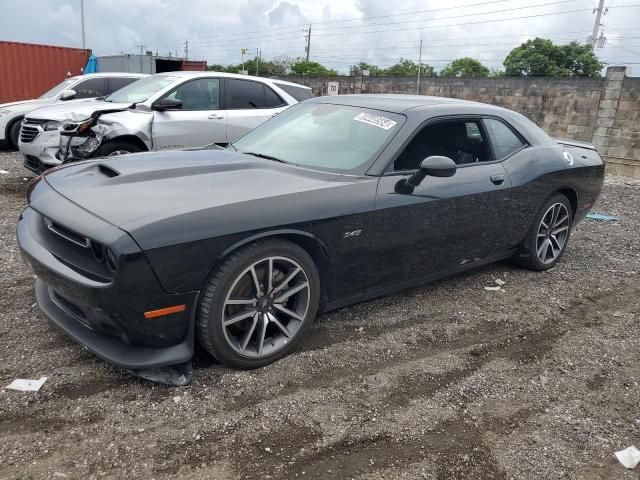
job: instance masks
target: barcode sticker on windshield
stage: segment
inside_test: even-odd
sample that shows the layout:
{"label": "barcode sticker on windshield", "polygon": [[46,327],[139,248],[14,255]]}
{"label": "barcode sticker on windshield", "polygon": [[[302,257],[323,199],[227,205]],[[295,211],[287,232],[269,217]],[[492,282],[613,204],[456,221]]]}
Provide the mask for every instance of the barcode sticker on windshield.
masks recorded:
{"label": "barcode sticker on windshield", "polygon": [[354,120],[376,126],[385,130],[389,130],[395,126],[397,122],[382,116],[366,113],[363,112],[354,117]]}

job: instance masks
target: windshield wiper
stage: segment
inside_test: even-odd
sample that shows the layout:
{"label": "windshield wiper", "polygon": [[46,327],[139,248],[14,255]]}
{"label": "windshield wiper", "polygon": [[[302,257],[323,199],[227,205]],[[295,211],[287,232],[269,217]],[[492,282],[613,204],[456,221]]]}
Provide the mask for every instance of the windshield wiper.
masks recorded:
{"label": "windshield wiper", "polygon": [[282,163],[289,163],[285,161],[276,157],[260,153],[250,152],[241,152],[248,155],[250,155],[255,156],[261,158],[276,161]]}

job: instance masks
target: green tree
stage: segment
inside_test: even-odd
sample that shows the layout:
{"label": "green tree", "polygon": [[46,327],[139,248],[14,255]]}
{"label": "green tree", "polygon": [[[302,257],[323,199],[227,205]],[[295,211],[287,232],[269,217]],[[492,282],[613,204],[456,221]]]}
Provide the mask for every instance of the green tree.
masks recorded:
{"label": "green tree", "polygon": [[439,73],[440,76],[451,77],[486,77],[490,75],[490,70],[477,60],[469,57],[463,57],[453,61],[442,69]]}
{"label": "green tree", "polygon": [[207,70],[209,71],[224,72],[228,72],[228,67],[226,67],[220,64],[212,64],[207,66]]}
{"label": "green tree", "polygon": [[560,77],[567,76],[600,76],[603,65],[596,57],[591,46],[572,42],[566,45],[557,45],[547,39],[538,38],[528,41],[515,48],[509,53],[504,62],[506,76],[556,76]]}
{"label": "green tree", "polygon": [[301,75],[308,75],[331,76],[336,76],[337,72],[333,69],[329,69],[317,62],[303,60],[299,60],[291,65],[291,69],[294,74]]}
{"label": "green tree", "polygon": [[[418,64],[411,60],[400,58],[399,62],[387,68],[382,73],[387,76],[405,76],[409,77],[418,75]],[[436,75],[433,67],[427,64],[421,64],[421,76],[434,76]]]}
{"label": "green tree", "polygon": [[350,67],[350,74],[355,76],[356,75],[360,75],[363,70],[368,70],[371,76],[379,76],[384,73],[384,70],[379,67],[375,65],[369,64],[365,62],[361,62],[357,64]]}

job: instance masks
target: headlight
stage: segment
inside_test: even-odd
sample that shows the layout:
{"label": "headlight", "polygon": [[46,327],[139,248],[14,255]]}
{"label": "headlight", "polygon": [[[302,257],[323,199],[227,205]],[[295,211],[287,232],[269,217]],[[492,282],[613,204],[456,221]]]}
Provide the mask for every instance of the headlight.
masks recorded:
{"label": "headlight", "polygon": [[64,135],[76,135],[81,133],[94,126],[96,121],[93,117],[88,119],[81,122],[71,123],[64,123],[62,126],[61,133]]}
{"label": "headlight", "polygon": [[48,121],[43,124],[43,128],[45,131],[49,131],[58,130],[58,129],[61,124],[61,122],[57,121]]}
{"label": "headlight", "polygon": [[13,112],[10,111],[12,110],[6,109],[1,109],[0,112],[0,117],[7,115]]}

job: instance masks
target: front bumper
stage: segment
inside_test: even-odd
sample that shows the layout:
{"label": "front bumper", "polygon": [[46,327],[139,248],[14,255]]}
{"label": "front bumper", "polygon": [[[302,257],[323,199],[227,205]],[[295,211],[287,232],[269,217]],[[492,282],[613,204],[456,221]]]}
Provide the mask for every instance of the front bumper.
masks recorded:
{"label": "front bumper", "polygon": [[103,360],[120,367],[133,370],[156,368],[183,363],[191,359],[193,355],[193,330],[184,341],[172,346],[161,348],[147,347],[129,344],[117,338],[96,332],[82,323],[74,313],[64,305],[59,296],[42,280],[38,278],[35,283],[35,289],[36,301],[43,315],[53,324],[60,329],[75,342],[82,345],[88,350]]}
{"label": "front bumper", "polygon": [[[20,140],[18,147],[21,153],[31,159],[39,161],[44,170],[61,164],[62,162],[57,156],[60,149],[60,135],[58,131],[43,131],[41,127],[37,128],[42,131],[31,142],[25,143]],[[25,163],[25,166],[31,170]]]}
{"label": "front bumper", "polygon": [[[71,338],[105,361],[127,369],[148,369],[184,363],[193,356],[194,318],[197,293],[169,294],[163,291],[144,255],[127,234],[76,206],[59,195],[44,182],[40,182],[32,194],[32,205],[39,210],[29,207],[20,216],[17,230],[18,242],[24,257],[36,275],[36,301],[44,316]],[[67,232],[82,232],[94,241],[110,246],[117,254],[117,267],[111,278],[90,261],[91,251],[85,252],[82,246],[75,245],[49,229],[43,218],[54,219],[65,227]],[[145,318],[144,312],[181,304],[186,306],[186,311],[149,319]]]}

